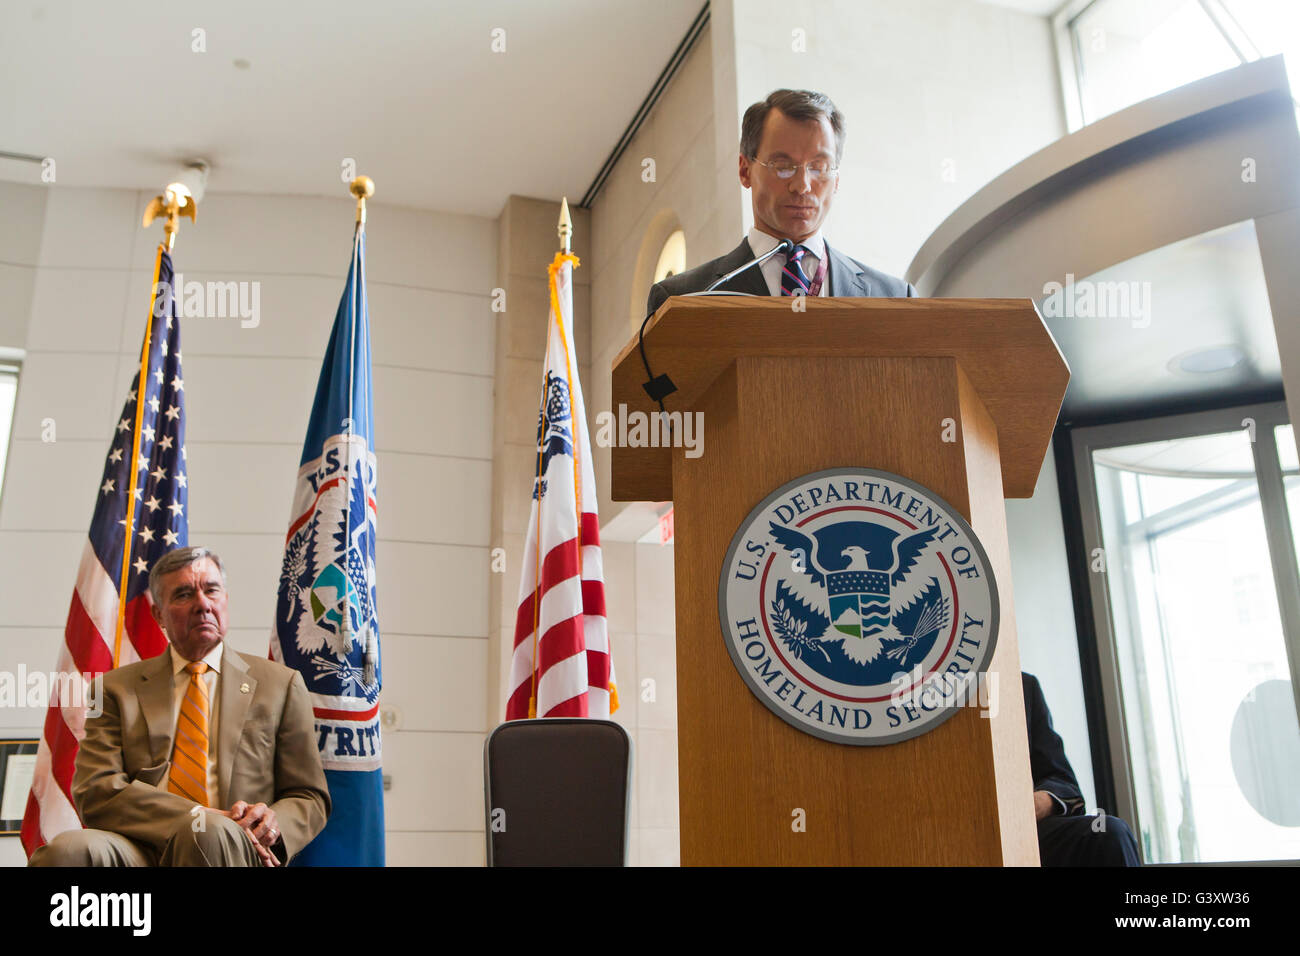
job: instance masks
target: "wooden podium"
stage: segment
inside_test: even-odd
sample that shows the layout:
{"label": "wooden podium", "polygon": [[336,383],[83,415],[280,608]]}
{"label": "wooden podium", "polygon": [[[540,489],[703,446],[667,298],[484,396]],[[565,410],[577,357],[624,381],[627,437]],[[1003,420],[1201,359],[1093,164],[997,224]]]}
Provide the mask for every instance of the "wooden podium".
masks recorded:
{"label": "wooden podium", "polygon": [[[799,312],[788,298],[698,296],[669,298],[647,326],[643,346],[655,375],[667,373],[678,389],[664,400],[667,411],[703,412],[703,453],[689,459],[684,448],[614,447],[611,491],[614,500],[674,501],[680,836],[682,865],[1034,865],[1038,857],[1003,497],[1031,497],[1070,375],[1066,363],[1030,300],[808,298]],[[721,566],[732,537],[752,508],[783,483],[813,471],[845,466],[885,470],[920,483],[964,515],[984,545],[997,585],[1002,618],[989,672],[996,693],[994,717],[965,706],[928,734],[885,746],[846,746],[803,733],[776,716],[750,692],[731,662],[719,622],[718,589]],[[641,386],[647,377],[635,337],[614,362],[612,403],[649,414],[658,411]],[[805,830],[791,825],[801,809]]]}

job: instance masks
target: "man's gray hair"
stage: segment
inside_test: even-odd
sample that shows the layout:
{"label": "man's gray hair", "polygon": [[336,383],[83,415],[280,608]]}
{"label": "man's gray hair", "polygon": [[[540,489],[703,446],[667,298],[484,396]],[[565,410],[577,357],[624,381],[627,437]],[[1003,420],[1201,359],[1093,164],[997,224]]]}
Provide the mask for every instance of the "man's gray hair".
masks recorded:
{"label": "man's gray hair", "polygon": [[212,550],[199,547],[185,547],[169,551],[153,565],[149,577],[149,590],[155,606],[162,606],[161,582],[164,576],[204,559],[210,559],[218,569],[221,575],[223,588],[226,584],[226,576],[223,563],[218,555]]}
{"label": "man's gray hair", "polygon": [[746,111],[743,118],[740,145],[740,154],[748,160],[756,160],[762,133],[768,113],[774,108],[792,119],[803,121],[815,121],[824,116],[830,122],[835,138],[836,165],[841,162],[845,135],[845,118],[826,94],[808,90],[779,89],[771,93],[765,100],[752,104]]}

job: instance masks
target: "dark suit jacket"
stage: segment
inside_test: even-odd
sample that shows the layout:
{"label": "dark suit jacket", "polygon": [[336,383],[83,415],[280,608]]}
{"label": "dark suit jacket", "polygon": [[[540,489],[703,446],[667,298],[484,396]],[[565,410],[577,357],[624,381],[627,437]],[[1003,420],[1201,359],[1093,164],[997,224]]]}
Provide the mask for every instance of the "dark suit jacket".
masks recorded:
{"label": "dark suit jacket", "polygon": [[[827,242],[828,272],[828,295],[844,297],[914,297],[918,294],[912,284],[873,269],[836,251]],[[648,300],[647,313],[652,315],[669,296],[702,291],[718,278],[755,258],[747,239],[729,253],[675,276],[671,276],[652,286]],[[720,291],[730,291],[767,296],[770,292],[760,266],[754,266],[720,287]]]}
{"label": "dark suit jacket", "polygon": [[1067,815],[1081,814],[1085,811],[1084,800],[1071,766],[1066,756],[1062,740],[1053,728],[1050,714],[1040,685],[1035,676],[1022,672],[1022,684],[1028,732],[1032,775],[1034,790],[1046,791],[1065,803]]}
{"label": "dark suit jacket", "polygon": [[[233,652],[227,645],[223,650],[219,690],[220,706],[217,745],[218,793],[214,795],[216,809],[227,810],[237,801],[266,804],[275,811],[283,841],[274,848],[283,861],[295,855],[323,829],[332,805],[317,746],[312,705],[300,674],[268,659]],[[116,832],[159,853],[177,827],[191,821],[192,801],[157,788],[169,773],[175,729],[171,655],[161,654],[102,674],[102,715],[87,720],[76,760],[72,794],[86,827]]]}

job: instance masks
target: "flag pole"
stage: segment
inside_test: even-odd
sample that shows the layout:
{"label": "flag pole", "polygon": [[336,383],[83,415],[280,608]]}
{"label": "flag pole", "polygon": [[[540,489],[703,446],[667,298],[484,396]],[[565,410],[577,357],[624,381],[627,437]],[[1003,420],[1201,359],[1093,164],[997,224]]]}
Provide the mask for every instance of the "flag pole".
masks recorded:
{"label": "flag pole", "polygon": [[[582,491],[579,455],[579,444],[574,440],[574,478],[577,552],[579,575],[583,565],[582,542]],[[566,197],[562,197],[561,211],[557,231],[561,246],[561,256],[565,259],[571,260],[573,265],[578,265],[577,258],[571,253],[571,241],[573,230],[573,225]],[[564,336],[569,391],[571,399],[573,394],[573,361],[568,352],[568,342],[572,335],[567,332]],[[551,288],[558,321],[563,331],[565,318],[561,312],[555,276],[553,274]],[[578,424],[575,419],[573,425],[575,438],[578,430]],[[576,411],[571,400],[570,411],[572,417]],[[557,257],[557,263],[563,262]]]}
{"label": "flag pole", "polygon": [[572,220],[567,202],[567,197],[562,197],[562,202],[557,231],[563,254],[571,254],[571,238],[573,230]]}
{"label": "flag pole", "polygon": [[147,383],[152,326],[163,252],[173,249],[181,215],[196,221],[196,201],[182,191],[169,188],[150,201],[143,215],[142,228],[148,228],[156,218],[164,218],[164,240],[157,246],[153,277],[150,289],[150,306],[142,343],[139,372],[136,381],[136,412],[132,435],[132,449],[126,501],[126,520],[119,581],[119,596],[114,630],[112,665],[115,670],[120,663],[127,589],[130,571],[136,495],[138,485],[140,442],[145,402],[143,398]]}
{"label": "flag pole", "polygon": [[363,229],[366,221],[366,200],[375,194],[375,186],[373,181],[369,176],[359,175],[350,182],[349,191],[357,199],[356,220],[357,226]]}
{"label": "flag pole", "polygon": [[164,231],[166,251],[170,252],[173,246],[175,237],[179,230],[179,219],[183,216],[190,218],[191,222],[196,222],[196,212],[197,202],[184,187],[174,188],[169,186],[162,195],[152,198],[145,211],[142,225],[145,229],[157,218],[165,218]]}
{"label": "flag pole", "polygon": [[[550,307],[560,331],[566,355],[567,386],[572,397],[572,360],[568,353],[567,336],[564,331],[564,320],[557,291],[557,274],[566,262],[577,264],[577,259],[571,252],[573,225],[566,197],[562,198],[557,232],[561,248],[548,269],[548,280]],[[534,565],[535,575],[533,594],[533,638],[532,671],[528,715],[530,719],[537,717],[538,649],[542,560],[541,551],[541,496],[537,494]],[[540,489],[544,457],[543,450],[547,420],[549,380],[549,364],[544,370],[541,410],[541,436],[539,440],[535,489]],[[573,450],[579,576],[582,568],[581,529],[581,476],[578,457],[578,444],[575,439]],[[552,324],[548,321],[547,352],[549,357]],[[575,414],[571,401],[569,414]]]}
{"label": "flag pole", "polygon": [[[355,428],[353,403],[355,391],[355,356],[358,327],[361,321],[361,306],[362,265],[360,254],[366,219],[366,200],[375,194],[375,184],[369,176],[359,175],[350,182],[349,191],[356,199],[356,223],[354,235],[352,302],[352,324],[350,341],[347,434],[345,472],[349,485],[349,510],[351,501],[354,452],[353,432]],[[362,679],[365,686],[374,683],[377,670],[377,647],[373,629],[367,627],[365,636],[364,659]],[[349,516],[345,523],[345,553],[352,553],[352,523]],[[344,634],[351,638],[351,611],[344,614],[343,626]],[[362,492],[364,509],[368,491],[363,482]]]}

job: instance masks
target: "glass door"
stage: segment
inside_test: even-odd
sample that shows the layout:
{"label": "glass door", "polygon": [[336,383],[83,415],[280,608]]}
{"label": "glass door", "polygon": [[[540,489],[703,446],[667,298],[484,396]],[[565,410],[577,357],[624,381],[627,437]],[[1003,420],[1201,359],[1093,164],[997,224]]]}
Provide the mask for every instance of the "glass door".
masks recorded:
{"label": "glass door", "polygon": [[[1110,723],[1116,778],[1147,862],[1162,863],[1300,859],[1300,735],[1289,633],[1294,640],[1296,539],[1286,508],[1300,509],[1300,482],[1292,435],[1281,405],[1078,430],[1076,442],[1081,488],[1090,483],[1092,512],[1085,506],[1085,537],[1089,539],[1095,614]],[[1273,495],[1266,474],[1279,477]]]}

